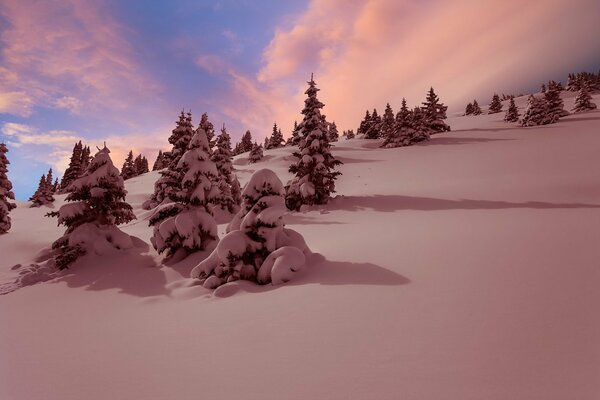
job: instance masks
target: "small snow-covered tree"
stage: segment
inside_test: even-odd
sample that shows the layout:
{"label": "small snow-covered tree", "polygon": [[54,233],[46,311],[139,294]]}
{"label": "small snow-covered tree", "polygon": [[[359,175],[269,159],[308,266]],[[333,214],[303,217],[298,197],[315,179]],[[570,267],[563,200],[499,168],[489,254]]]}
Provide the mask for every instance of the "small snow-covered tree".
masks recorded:
{"label": "small snow-covered tree", "polygon": [[226,234],[209,256],[192,270],[191,277],[200,281],[205,288],[213,289],[225,283],[240,280],[246,280],[261,284],[280,284],[291,280],[297,272],[303,268],[310,251],[301,235],[293,230],[285,228],[283,217],[286,211],[283,184],[272,170],[262,169],[254,173],[242,192],[243,200],[242,207],[229,225]]}
{"label": "small snow-covered tree", "polygon": [[149,166],[147,158],[141,154],[139,154],[135,159],[133,164],[134,164],[135,177],[146,173],[149,172]]}
{"label": "small snow-covered tree", "polygon": [[355,138],[356,134],[355,134],[353,129],[349,129],[351,130],[345,130],[342,136],[345,137],[346,140],[349,140]]}
{"label": "small snow-covered tree", "polygon": [[364,135],[369,129],[371,122],[371,116],[369,110],[366,110],[365,116],[361,122],[357,130],[357,134],[362,134]]}
{"label": "small snow-covered tree", "polygon": [[87,169],[82,176],[70,184],[71,191],[66,198],[68,203],[60,207],[59,211],[51,212],[46,215],[58,218],[58,224],[67,227],[65,234],[53,243],[52,247],[56,252],[54,259],[56,267],[61,270],[69,267],[76,259],[85,254],[94,253],[102,255],[109,251],[134,247],[130,236],[119,230],[116,226],[136,219],[131,207],[125,200],[126,193],[123,180],[109,155],[110,151],[105,145],[94,157]]}
{"label": "small snow-covered tree", "polygon": [[473,110],[472,115],[478,115],[482,114],[482,111],[477,101],[478,100],[474,100],[472,106],[473,106]]}
{"label": "small snow-covered tree", "polygon": [[300,136],[300,132],[297,121],[294,121],[294,126],[292,130],[292,134],[288,139],[286,142],[286,146],[297,146],[300,142],[301,138]]}
{"label": "small snow-covered tree", "polygon": [[230,212],[234,212],[239,204],[239,199],[237,200],[233,198],[233,174],[232,153],[230,137],[226,130],[225,125],[223,125],[220,135],[217,137],[215,149],[212,154],[211,159],[216,165],[218,172],[218,183],[220,191],[220,198],[218,202],[222,209],[226,209]]}
{"label": "small snow-covered tree", "polygon": [[8,166],[10,163],[6,155],[8,149],[5,143],[0,143],[0,234],[8,232],[11,227],[11,219],[9,214],[12,209],[16,208],[16,204],[11,202],[10,200],[14,200],[14,194],[12,191],[12,184],[7,175],[8,171]]}
{"label": "small snow-covered tree", "polygon": [[215,130],[213,124],[209,121],[207,113],[203,113],[198,127],[196,131],[200,130],[198,129],[202,129],[205,131],[209,144],[210,149],[214,148],[215,142]]}
{"label": "small snow-covered tree", "polygon": [[527,105],[520,122],[521,126],[533,126],[547,124],[555,122],[549,114],[547,104],[544,98],[537,98],[533,95],[529,95]]}
{"label": "small snow-covered tree", "polygon": [[191,113],[184,114],[182,110],[176,127],[169,138],[169,142],[173,145],[172,149],[169,153],[169,166],[160,172],[161,176],[155,183],[154,188],[154,192],[150,199],[143,203],[143,208],[148,210],[154,208],[166,201],[172,201],[174,193],[180,190],[181,179],[180,172],[176,169],[182,156],[186,152],[191,139],[194,135]]}
{"label": "small snow-covered tree", "polygon": [[70,183],[77,179],[81,172],[83,157],[83,146],[81,140],[74,145],[72,154],[70,160],[69,165],[65,171],[62,178],[60,188],[60,193],[65,193],[69,191],[68,186],[69,188]]}
{"label": "small snow-covered tree", "polygon": [[125,181],[126,180],[129,179],[135,176],[136,176],[136,170],[135,168],[133,152],[130,150],[125,160],[121,170],[121,175]]}
{"label": "small snow-covered tree", "polygon": [[564,109],[564,103],[562,99],[560,94],[561,88],[558,83],[554,81],[549,81],[547,90],[544,94],[544,98],[547,106],[547,116],[550,122],[548,123],[553,123],[558,122],[558,119],[567,115],[570,113]]}
{"label": "small snow-covered tree", "polygon": [[236,155],[251,151],[253,144],[251,132],[248,129],[242,137],[239,143],[237,143],[234,153]]}
{"label": "small snow-covered tree", "polygon": [[492,114],[501,112],[503,107],[498,94],[494,94],[491,102],[489,106],[489,109],[488,114]]}
{"label": "small snow-covered tree", "polygon": [[329,126],[328,134],[329,136],[329,141],[332,142],[337,142],[339,138],[339,132],[337,126],[335,122],[332,122]]}
{"label": "small snow-covered tree", "polygon": [[575,100],[575,104],[573,110],[573,112],[577,113],[596,109],[597,105],[592,101],[592,97],[589,92],[589,86],[587,82],[585,82],[581,85],[581,89],[579,91]]}
{"label": "small snow-covered tree", "polygon": [[423,108],[419,107],[415,107],[410,114],[410,118],[408,124],[408,129],[410,140],[410,144],[416,143],[430,139],[431,130],[430,127],[430,120],[426,112]]}
{"label": "small snow-covered tree", "polygon": [[272,135],[271,136],[269,140],[269,149],[282,147],[285,142],[281,130],[278,128],[276,122],[273,127]]}
{"label": "small snow-covered tree", "polygon": [[465,109],[465,113],[464,114],[465,116],[472,115],[473,113],[473,105],[472,103],[468,103]]}
{"label": "small snow-covered tree", "polygon": [[263,149],[262,145],[258,145],[255,141],[248,157],[248,162],[251,163],[255,163],[259,161],[263,158]]}
{"label": "small snow-covered tree", "polygon": [[42,175],[37,189],[35,193],[29,199],[32,203],[30,207],[39,207],[43,205],[51,204],[55,200],[53,195],[54,193],[54,187],[52,181],[52,170],[51,167],[46,175]]}
{"label": "small snow-covered tree", "polygon": [[382,147],[390,148],[407,146],[413,143],[414,132],[411,125],[412,117],[412,112],[407,107],[406,100],[403,98],[401,107],[397,114],[396,114],[392,133],[386,137],[382,145]]}
{"label": "small snow-covered tree", "polygon": [[298,160],[290,166],[289,171],[296,176],[286,184],[286,205],[292,210],[297,210],[303,205],[323,204],[327,203],[331,195],[335,190],[335,181],[341,173],[333,170],[342,162],[335,159],[331,153],[329,140],[326,127],[320,112],[324,105],[317,98],[318,89],[311,75],[311,79],[308,83],[309,87],[306,92],[307,97],[303,111],[304,118],[301,124],[303,139],[300,144],[299,151],[292,153]]}
{"label": "small snow-covered tree", "polygon": [[450,131],[450,127],[445,123],[447,106],[439,102],[439,97],[435,93],[433,88],[431,87],[426,97],[426,101],[422,103],[423,107],[421,108],[425,114],[425,123],[431,134],[439,133],[441,132]]}
{"label": "small snow-covered tree", "polygon": [[215,163],[211,161],[209,142],[203,129],[198,129],[189,143],[188,150],[183,154],[175,168],[181,180],[179,190],[173,193],[171,198],[172,202],[164,204],[158,207],[150,218],[149,225],[153,227],[152,245],[160,253],[167,251],[168,258],[178,254],[183,256],[199,250],[204,250],[211,242],[218,241],[217,225],[212,215],[213,207],[218,203],[220,195],[218,185],[218,171]]}
{"label": "small snow-covered tree", "polygon": [[378,114],[376,109],[373,109],[373,111],[368,122],[367,127],[364,136],[365,139],[378,139],[381,135],[382,119]]}
{"label": "small snow-covered tree", "polygon": [[168,166],[168,160],[166,160],[165,153],[163,153],[161,149],[159,152],[155,161],[153,165],[152,171],[162,170]]}
{"label": "small snow-covered tree", "polygon": [[509,122],[517,122],[519,119],[520,113],[519,115],[518,109],[515,103],[514,98],[510,98],[509,106],[506,112],[504,119],[504,121]]}
{"label": "small snow-covered tree", "polygon": [[383,116],[381,126],[381,136],[385,141],[389,141],[395,134],[396,125],[395,120],[395,115],[389,103],[387,103]]}

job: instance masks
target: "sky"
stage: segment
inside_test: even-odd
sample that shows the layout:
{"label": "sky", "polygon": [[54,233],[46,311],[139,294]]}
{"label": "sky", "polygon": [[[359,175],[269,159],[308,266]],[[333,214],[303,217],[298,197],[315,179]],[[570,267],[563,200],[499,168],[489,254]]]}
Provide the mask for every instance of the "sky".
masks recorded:
{"label": "sky", "polygon": [[9,145],[10,175],[18,199],[26,199],[33,193],[42,174],[51,166],[59,177],[66,167],[75,142],[81,140],[94,149],[106,142],[116,165],[120,167],[128,150],[145,154],[152,164],[159,149],[169,150],[168,138],[181,110],[191,110],[195,124],[204,111],[218,129],[224,124],[235,142],[247,129],[261,142],[276,122],[288,137],[295,119],[300,121],[307,80],[313,72],[327,119],[336,122],[340,131],[357,127],[367,108],[382,110],[388,101],[396,110],[404,96],[411,107],[421,103],[431,85],[451,112],[461,110],[473,98],[486,105],[494,93],[526,93],[538,90],[541,83],[551,79],[565,81],[568,72],[600,70],[600,2],[596,0],[451,0],[222,0],[218,1],[158,0],[0,0],[0,139]]}

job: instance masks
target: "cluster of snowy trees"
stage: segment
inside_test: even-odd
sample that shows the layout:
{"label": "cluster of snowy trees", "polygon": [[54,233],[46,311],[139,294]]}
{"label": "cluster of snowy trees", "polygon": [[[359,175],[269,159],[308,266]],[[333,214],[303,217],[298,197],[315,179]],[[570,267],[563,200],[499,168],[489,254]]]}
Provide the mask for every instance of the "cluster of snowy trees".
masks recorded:
{"label": "cluster of snowy trees", "polygon": [[[411,109],[407,107],[406,99],[403,99],[400,109],[395,115],[389,102],[386,106],[383,116],[379,115],[375,108],[371,114],[367,109],[365,116],[356,132],[367,139],[384,139],[382,147],[390,148],[404,146],[408,146],[421,141],[428,140],[432,134],[449,131],[450,127],[445,123],[447,106],[440,102],[432,87],[430,89],[422,106]],[[355,137],[354,131],[346,131],[342,135],[348,139]]]}
{"label": "cluster of snowy trees", "polygon": [[596,74],[587,72],[573,73],[568,74],[567,82],[566,86],[566,90],[576,92],[581,90],[585,86],[588,92],[600,91],[600,71]]}
{"label": "cluster of snowy trees", "polygon": [[81,140],[74,145],[68,168],[65,171],[58,189],[58,193],[64,194],[70,192],[69,185],[86,171],[91,159],[91,151],[89,147],[83,145]]}
{"label": "cluster of snowy trees", "polygon": [[134,158],[133,151],[130,150],[125,160],[121,170],[121,175],[125,181],[126,180],[143,174],[149,172],[149,164],[147,158],[141,154],[140,154]]}
{"label": "cluster of snowy trees", "polygon": [[30,197],[29,201],[31,201],[31,207],[41,207],[39,206],[50,204],[54,202],[54,195],[58,189],[58,179],[53,182],[52,173],[52,168],[50,168],[47,174],[42,175],[39,182],[38,187],[34,194]]}

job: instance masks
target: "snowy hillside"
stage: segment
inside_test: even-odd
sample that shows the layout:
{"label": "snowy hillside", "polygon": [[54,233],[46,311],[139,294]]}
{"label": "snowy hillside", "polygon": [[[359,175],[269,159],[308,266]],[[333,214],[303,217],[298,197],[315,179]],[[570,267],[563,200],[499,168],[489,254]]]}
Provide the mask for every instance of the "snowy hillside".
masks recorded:
{"label": "snowy hillside", "polygon": [[[227,285],[214,292],[191,284],[188,273],[207,253],[197,253],[172,266],[159,266],[160,258],[148,244],[125,256],[109,256],[101,263],[76,267],[66,276],[17,290],[0,297],[0,400],[119,399],[380,399],[595,400],[600,392],[600,313],[600,245],[600,110],[564,117],[558,124],[527,128],[502,122],[503,114],[448,118],[452,132],[435,135],[431,141],[409,147],[381,150],[379,140],[354,139],[335,143],[333,154],[343,162],[335,199],[325,206],[286,215],[287,226],[301,233],[315,255],[296,279],[282,286]],[[10,233],[0,236],[0,283],[8,284],[65,230],[43,216],[49,208],[31,208],[19,202]],[[141,204],[152,194],[156,171],[127,181],[128,199],[138,219],[121,228],[148,243],[152,232]],[[265,151],[262,161],[249,165],[244,155],[235,157],[234,166],[242,186],[257,169],[270,168],[285,182],[292,176],[286,171],[293,159],[290,147]],[[574,94],[566,94],[565,109],[572,108]],[[54,208],[61,206],[65,196],[57,196]],[[516,103],[522,111],[526,98],[518,98]]]}

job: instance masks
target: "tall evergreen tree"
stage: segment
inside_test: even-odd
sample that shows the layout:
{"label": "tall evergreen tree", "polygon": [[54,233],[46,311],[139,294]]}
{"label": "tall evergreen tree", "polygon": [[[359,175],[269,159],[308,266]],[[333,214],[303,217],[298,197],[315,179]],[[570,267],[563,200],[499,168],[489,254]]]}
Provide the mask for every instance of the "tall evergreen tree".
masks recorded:
{"label": "tall evergreen tree", "polygon": [[378,113],[376,109],[373,109],[364,137],[367,139],[378,139],[381,135],[382,120]]}
{"label": "tall evergreen tree", "polygon": [[0,234],[8,232],[11,227],[11,219],[9,214],[12,209],[16,208],[16,204],[11,202],[10,200],[14,200],[14,194],[12,191],[12,184],[7,175],[8,171],[8,166],[10,163],[6,155],[8,149],[5,143],[0,143]]}
{"label": "tall evergreen tree", "polygon": [[153,246],[160,253],[167,251],[168,258],[176,254],[187,255],[196,251],[205,249],[208,244],[214,241],[218,241],[217,224],[212,216],[213,208],[219,201],[219,191],[217,183],[218,171],[215,163],[211,161],[210,146],[204,130],[199,128],[189,143],[188,149],[180,158],[175,170],[181,178],[179,190],[173,193],[171,198],[172,202],[160,206],[150,218],[149,224],[154,227],[151,241]]}
{"label": "tall evergreen tree", "polygon": [[211,159],[216,165],[218,173],[218,183],[220,192],[220,197],[218,202],[222,209],[226,209],[233,214],[239,204],[233,197],[233,171],[231,142],[230,137],[226,130],[224,123],[220,134],[217,138],[215,148],[211,157]]}
{"label": "tall evergreen tree", "polygon": [[531,126],[542,125],[552,123],[557,121],[548,113],[548,106],[545,98],[537,98],[533,95],[530,95],[528,99],[527,105],[523,115],[520,122],[521,126]]}
{"label": "tall evergreen tree", "polygon": [[465,116],[472,115],[474,110],[473,105],[472,103],[468,103],[465,109],[465,113],[464,114]]}
{"label": "tall evergreen tree", "polygon": [[286,146],[290,145],[291,146],[297,146],[300,142],[301,138],[300,136],[300,132],[297,121],[294,121],[294,126],[292,131],[292,135],[288,139],[286,143]]}
{"label": "tall evergreen tree", "polygon": [[251,151],[251,150],[253,146],[253,142],[251,133],[248,129],[245,134],[242,137],[239,143],[239,144],[237,151],[236,155]]}
{"label": "tall evergreen tree", "polygon": [[360,125],[357,130],[357,134],[366,134],[366,133],[369,129],[371,122],[371,116],[369,110],[366,110],[365,116],[361,122]]}
{"label": "tall evergreen tree", "polygon": [[387,136],[382,144],[382,147],[391,148],[411,145],[415,134],[412,128],[412,111],[408,109],[406,100],[403,98],[400,110],[396,114],[392,132]]}
{"label": "tall evergreen tree", "polygon": [[263,145],[258,145],[255,141],[251,150],[249,153],[248,160],[249,163],[255,163],[259,161],[263,158]]}
{"label": "tall evergreen tree", "polygon": [[121,175],[125,181],[126,180],[129,179],[135,176],[136,176],[136,168],[135,168],[133,152],[130,150],[125,160],[121,170]]}
{"label": "tall evergreen tree", "polygon": [[395,115],[389,103],[387,103],[382,120],[381,129],[381,137],[387,140],[391,139],[394,135],[396,126],[395,119]]}
{"label": "tall evergreen tree", "polygon": [[214,147],[216,138],[215,137],[215,130],[213,124],[209,121],[207,113],[203,113],[197,130],[199,129],[203,129],[206,133],[210,148],[211,149]]}
{"label": "tall evergreen tree", "polygon": [[78,177],[82,175],[87,169],[91,161],[91,151],[89,147],[90,146],[84,146],[82,149],[81,157],[81,161],[79,169]]}
{"label": "tall evergreen tree", "polygon": [[34,194],[30,198],[31,203],[30,207],[39,207],[43,205],[51,204],[54,200],[53,192],[54,193],[52,178],[52,170],[51,167],[46,175],[42,175],[39,182],[38,187]]}
{"label": "tall evergreen tree", "polygon": [[335,159],[331,153],[329,139],[327,135],[327,129],[321,117],[321,110],[324,105],[317,98],[318,89],[311,74],[311,79],[308,83],[309,87],[306,91],[307,97],[302,113],[304,117],[301,125],[303,139],[299,147],[299,151],[292,153],[298,159],[288,170],[295,176],[286,184],[286,205],[293,210],[298,210],[302,205],[325,204],[335,190],[335,181],[341,173],[333,170],[342,162]]}
{"label": "tall evergreen tree", "polygon": [[135,159],[133,163],[134,167],[134,176],[138,176],[146,173],[149,172],[149,166],[148,161],[144,155],[140,154],[139,154]]}
{"label": "tall evergreen tree", "polygon": [[154,192],[150,199],[143,203],[143,209],[149,209],[154,208],[165,201],[171,199],[175,192],[180,191],[180,185],[181,177],[177,167],[182,156],[186,151],[191,139],[194,135],[191,113],[185,114],[182,110],[176,127],[169,138],[169,142],[173,145],[172,149],[169,153],[169,166],[160,172],[161,176],[155,183]]}
{"label": "tall evergreen tree", "polygon": [[474,99],[473,104],[473,110],[472,115],[478,115],[482,114],[482,111],[476,99],[475,101]]}
{"label": "tall evergreen tree", "polygon": [[109,154],[109,150],[105,145],[93,158],[88,168],[81,177],[72,182],[71,191],[66,198],[68,203],[60,207],[59,211],[51,212],[46,215],[58,218],[58,224],[67,227],[65,234],[53,243],[52,247],[57,253],[54,260],[57,267],[61,270],[67,268],[79,257],[91,251],[96,251],[100,248],[98,242],[101,238],[106,246],[112,245],[116,248],[122,248],[123,241],[118,239],[126,237],[131,244],[129,236],[118,230],[117,225],[129,222],[135,218],[131,207],[125,200],[126,193],[123,180],[118,169],[114,166]]}
{"label": "tall evergreen tree", "polygon": [[597,105],[592,101],[592,97],[589,92],[589,84],[585,81],[581,86],[581,87],[576,98],[574,107],[573,112],[577,113],[596,109]]}
{"label": "tall evergreen tree", "polygon": [[166,160],[165,153],[163,153],[161,149],[159,152],[153,166],[152,170],[154,171],[161,170],[167,167],[168,165],[168,160]]}
{"label": "tall evergreen tree", "polygon": [[445,123],[447,106],[439,102],[439,97],[435,93],[433,88],[431,87],[426,97],[426,101],[422,103],[423,107],[422,108],[425,114],[426,125],[432,134],[448,131],[450,131],[450,127]]}
{"label": "tall evergreen tree", "polygon": [[273,127],[272,135],[271,136],[269,142],[269,147],[267,148],[277,148],[282,147],[285,142],[281,130],[278,128],[276,122]]}
{"label": "tall evergreen tree", "polygon": [[551,123],[557,122],[559,118],[569,115],[569,112],[564,109],[564,103],[562,99],[560,94],[561,88],[557,82],[553,81],[549,81],[547,90],[544,94],[544,98],[546,102],[547,106],[548,119],[549,119]]}
{"label": "tall evergreen tree", "polygon": [[506,112],[505,116],[504,121],[509,122],[517,122],[519,119],[520,113],[519,115],[518,109],[515,103],[514,98],[510,98],[509,106]]}
{"label": "tall evergreen tree", "polygon": [[62,177],[60,188],[60,193],[65,193],[69,191],[68,187],[72,182],[78,178],[81,172],[83,156],[83,146],[81,140],[75,144],[70,161],[69,165]]}
{"label": "tall evergreen tree", "polygon": [[336,123],[335,122],[331,122],[333,123],[329,124],[329,131],[328,129],[329,141],[332,142],[337,142],[339,138],[339,134]]}
{"label": "tall evergreen tree", "polygon": [[489,106],[489,109],[488,114],[492,114],[501,112],[503,107],[498,94],[494,94],[491,102]]}

